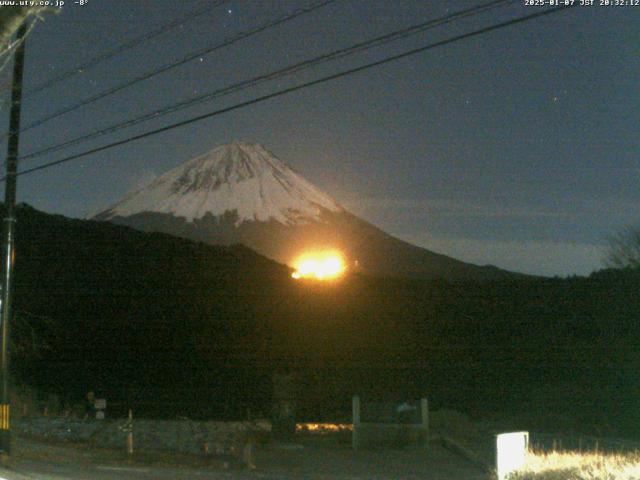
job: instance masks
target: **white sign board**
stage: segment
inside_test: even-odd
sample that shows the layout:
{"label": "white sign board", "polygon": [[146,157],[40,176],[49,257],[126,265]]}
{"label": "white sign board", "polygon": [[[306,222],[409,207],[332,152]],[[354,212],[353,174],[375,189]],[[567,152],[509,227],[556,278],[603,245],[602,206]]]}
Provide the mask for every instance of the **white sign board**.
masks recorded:
{"label": "white sign board", "polygon": [[524,465],[526,452],[528,448],[528,444],[529,436],[528,432],[514,432],[501,434],[496,436],[496,469],[499,480],[505,480],[509,474],[519,469]]}
{"label": "white sign board", "polygon": [[106,399],[95,399],[94,404],[95,409],[100,410],[105,410],[106,408],[107,403]]}

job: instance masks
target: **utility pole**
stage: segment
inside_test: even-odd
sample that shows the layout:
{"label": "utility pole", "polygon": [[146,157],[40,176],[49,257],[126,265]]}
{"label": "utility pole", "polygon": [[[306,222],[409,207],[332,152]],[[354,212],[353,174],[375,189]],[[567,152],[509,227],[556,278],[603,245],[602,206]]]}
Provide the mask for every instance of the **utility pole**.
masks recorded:
{"label": "utility pole", "polygon": [[7,156],[6,165],[5,206],[5,238],[3,262],[2,288],[0,304],[0,330],[1,334],[0,345],[0,451],[6,455],[10,454],[11,433],[10,426],[9,358],[9,343],[13,278],[15,241],[14,232],[16,220],[15,214],[17,171],[20,123],[25,37],[27,30],[26,21],[17,31],[16,41],[18,44],[14,59],[13,79]]}

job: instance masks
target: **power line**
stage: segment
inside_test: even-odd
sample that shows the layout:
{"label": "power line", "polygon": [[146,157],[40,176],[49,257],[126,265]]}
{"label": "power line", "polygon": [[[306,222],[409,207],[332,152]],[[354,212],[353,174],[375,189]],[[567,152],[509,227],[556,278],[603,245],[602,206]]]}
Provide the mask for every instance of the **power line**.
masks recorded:
{"label": "power line", "polygon": [[[496,24],[417,48],[357,67],[346,70],[295,86],[287,88],[243,102],[182,121],[105,145],[19,172],[17,175],[24,175],[65,163],[93,154],[187,125],[274,98],[350,75],[395,61],[442,46],[517,24],[522,23],[544,16],[560,12],[574,7],[567,5],[542,11]],[[4,176],[0,181],[5,180]]]}
{"label": "power line", "polygon": [[316,10],[334,2],[338,0],[322,0],[307,7],[300,8],[290,13],[246,31],[242,32],[231,38],[226,39],[210,47],[188,55],[177,61],[163,66],[150,72],[141,75],[123,83],[110,88],[68,107],[64,108],[26,126],[21,132],[27,131],[68,113],[125,89],[133,85],[178,67],[203,56],[274,27],[298,17]]}
{"label": "power line", "polygon": [[119,122],[90,133],[75,138],[56,145],[50,146],[23,156],[19,159],[25,160],[37,157],[94,139],[135,125],[145,121],[158,118],[167,114],[176,112],[192,106],[253,87],[263,83],[311,68],[327,62],[348,56],[394,41],[467,17],[474,16],[505,4],[513,3],[517,0],[493,0],[491,2],[450,14],[444,17],[424,22],[337,50],[246,80],[225,87],[214,91],[196,96],[189,99],[134,118],[124,122]]}
{"label": "power line", "polygon": [[222,5],[229,2],[229,0],[217,0],[179,19],[161,26],[157,29],[126,42],[111,50],[107,51],[92,58],[82,65],[66,71],[57,76],[38,85],[24,95],[25,99],[45,90],[62,81],[66,80],[91,68],[103,62],[134,48],[143,43],[161,35]]}

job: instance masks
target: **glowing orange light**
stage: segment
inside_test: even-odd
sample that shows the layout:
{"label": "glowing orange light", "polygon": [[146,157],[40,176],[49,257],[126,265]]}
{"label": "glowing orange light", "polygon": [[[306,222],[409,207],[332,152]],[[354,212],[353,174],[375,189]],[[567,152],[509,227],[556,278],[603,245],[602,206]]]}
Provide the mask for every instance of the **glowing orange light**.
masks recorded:
{"label": "glowing orange light", "polygon": [[296,431],[301,432],[307,431],[310,432],[323,433],[327,433],[347,431],[352,431],[353,429],[352,424],[344,424],[336,423],[338,424],[326,423],[297,423],[296,426]]}
{"label": "glowing orange light", "polygon": [[319,280],[327,280],[334,279],[342,275],[345,270],[345,263],[341,254],[337,252],[332,251],[330,252],[323,252],[306,254],[297,259],[294,263],[296,270],[292,275],[293,279],[309,278]]}

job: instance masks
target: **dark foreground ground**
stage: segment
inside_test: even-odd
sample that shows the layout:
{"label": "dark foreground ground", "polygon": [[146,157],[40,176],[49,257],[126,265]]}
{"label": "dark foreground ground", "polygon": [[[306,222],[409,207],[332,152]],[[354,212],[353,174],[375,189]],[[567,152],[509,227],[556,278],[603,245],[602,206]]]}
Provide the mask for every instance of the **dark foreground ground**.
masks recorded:
{"label": "dark foreground ground", "polygon": [[256,458],[258,467],[255,471],[241,470],[226,470],[220,464],[197,457],[177,456],[165,454],[139,456],[129,459],[120,451],[93,449],[82,446],[50,443],[32,439],[16,438],[13,456],[0,467],[0,477],[8,480],[35,479],[44,480],[73,479],[100,480],[123,479],[239,479],[305,479],[376,480],[400,479],[443,480],[484,480],[489,478],[486,472],[463,457],[439,445],[432,445],[428,449],[420,448],[366,450],[354,452],[347,446],[327,446],[308,444],[301,444],[286,446],[268,445],[258,448]]}

